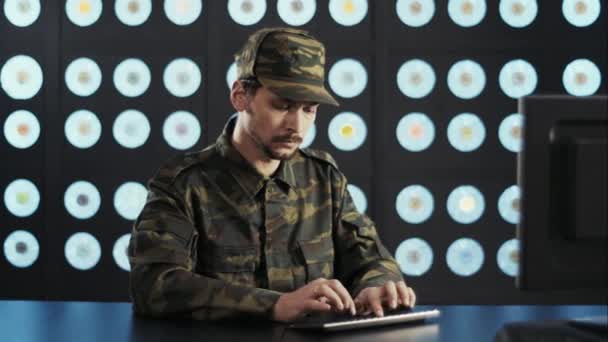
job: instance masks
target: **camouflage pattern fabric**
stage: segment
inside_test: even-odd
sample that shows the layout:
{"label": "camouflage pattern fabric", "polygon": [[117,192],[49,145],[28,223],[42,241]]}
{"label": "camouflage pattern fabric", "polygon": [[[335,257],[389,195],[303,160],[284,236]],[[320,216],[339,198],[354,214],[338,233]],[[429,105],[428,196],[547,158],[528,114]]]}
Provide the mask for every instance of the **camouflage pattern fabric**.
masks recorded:
{"label": "camouflage pattern fabric", "polygon": [[257,173],[231,144],[230,139],[236,118],[232,118],[216,142],[202,151],[184,154],[167,162],[148,183],[149,192],[146,205],[134,224],[128,251],[131,266],[130,291],[135,312],[143,315],[188,317],[195,319],[215,319],[244,316],[270,319],[273,305],[282,293],[292,291],[319,277],[339,279],[354,296],[365,287],[378,286],[389,280],[400,281],[402,276],[398,265],[379,240],[374,224],[368,217],[358,212],[347,189],[347,180],[329,154],[318,150],[301,149],[291,160],[282,161],[274,177],[265,178]]}

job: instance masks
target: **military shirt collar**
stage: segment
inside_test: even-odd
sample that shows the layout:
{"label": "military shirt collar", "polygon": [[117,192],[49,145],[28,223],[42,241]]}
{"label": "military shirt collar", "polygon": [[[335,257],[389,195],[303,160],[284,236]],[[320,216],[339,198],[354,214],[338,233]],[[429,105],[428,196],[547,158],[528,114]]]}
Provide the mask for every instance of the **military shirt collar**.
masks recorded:
{"label": "military shirt collar", "polygon": [[297,186],[293,160],[282,160],[279,167],[273,176],[269,177],[265,177],[258,173],[255,169],[233,146],[231,140],[232,134],[237,120],[236,116],[230,118],[225,125],[222,133],[217,139],[216,144],[219,154],[226,159],[230,161],[230,166],[229,170],[233,175],[237,181],[251,196],[255,196],[263,187],[266,181],[270,179],[277,180],[290,188],[295,189]]}

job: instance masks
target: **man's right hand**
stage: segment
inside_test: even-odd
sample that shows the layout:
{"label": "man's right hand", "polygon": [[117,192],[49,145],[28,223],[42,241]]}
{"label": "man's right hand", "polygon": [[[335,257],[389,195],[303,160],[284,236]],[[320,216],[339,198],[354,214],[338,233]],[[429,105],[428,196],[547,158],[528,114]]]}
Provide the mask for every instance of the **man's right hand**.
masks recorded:
{"label": "man's right hand", "polygon": [[286,322],[292,321],[302,317],[311,312],[325,312],[333,310],[340,312],[348,311],[354,316],[356,312],[355,305],[349,293],[339,280],[319,278],[292,292],[286,293],[280,296],[273,308],[273,320],[277,321]]}

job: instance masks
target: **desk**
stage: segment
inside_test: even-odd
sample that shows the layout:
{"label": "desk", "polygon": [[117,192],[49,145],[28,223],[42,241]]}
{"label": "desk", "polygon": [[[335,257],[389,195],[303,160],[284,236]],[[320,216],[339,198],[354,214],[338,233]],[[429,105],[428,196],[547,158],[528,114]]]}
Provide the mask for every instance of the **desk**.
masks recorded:
{"label": "desk", "polygon": [[534,320],[554,320],[605,314],[608,309],[606,305],[581,306],[418,306],[422,309],[439,308],[442,314],[440,318],[423,324],[386,327],[354,331],[331,333],[305,332],[288,329],[284,325],[272,322],[240,321],[212,322],[145,319],[133,316],[130,303],[55,302],[35,301],[0,301],[0,342],[35,342],[48,341],[69,342],[73,341],[82,342],[94,341],[107,342],[135,341],[140,342],[169,341],[173,342],[190,341],[303,341],[350,341],[492,341],[497,331],[507,322]]}

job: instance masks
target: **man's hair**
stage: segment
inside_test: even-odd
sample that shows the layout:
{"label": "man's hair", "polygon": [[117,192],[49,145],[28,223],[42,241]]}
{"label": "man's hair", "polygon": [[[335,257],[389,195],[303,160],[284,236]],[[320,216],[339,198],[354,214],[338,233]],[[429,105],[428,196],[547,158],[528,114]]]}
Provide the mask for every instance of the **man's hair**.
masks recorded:
{"label": "man's hair", "polygon": [[239,80],[242,84],[247,96],[255,96],[256,93],[258,89],[262,87],[262,85],[258,80],[256,77],[247,77],[249,78],[244,78]]}

